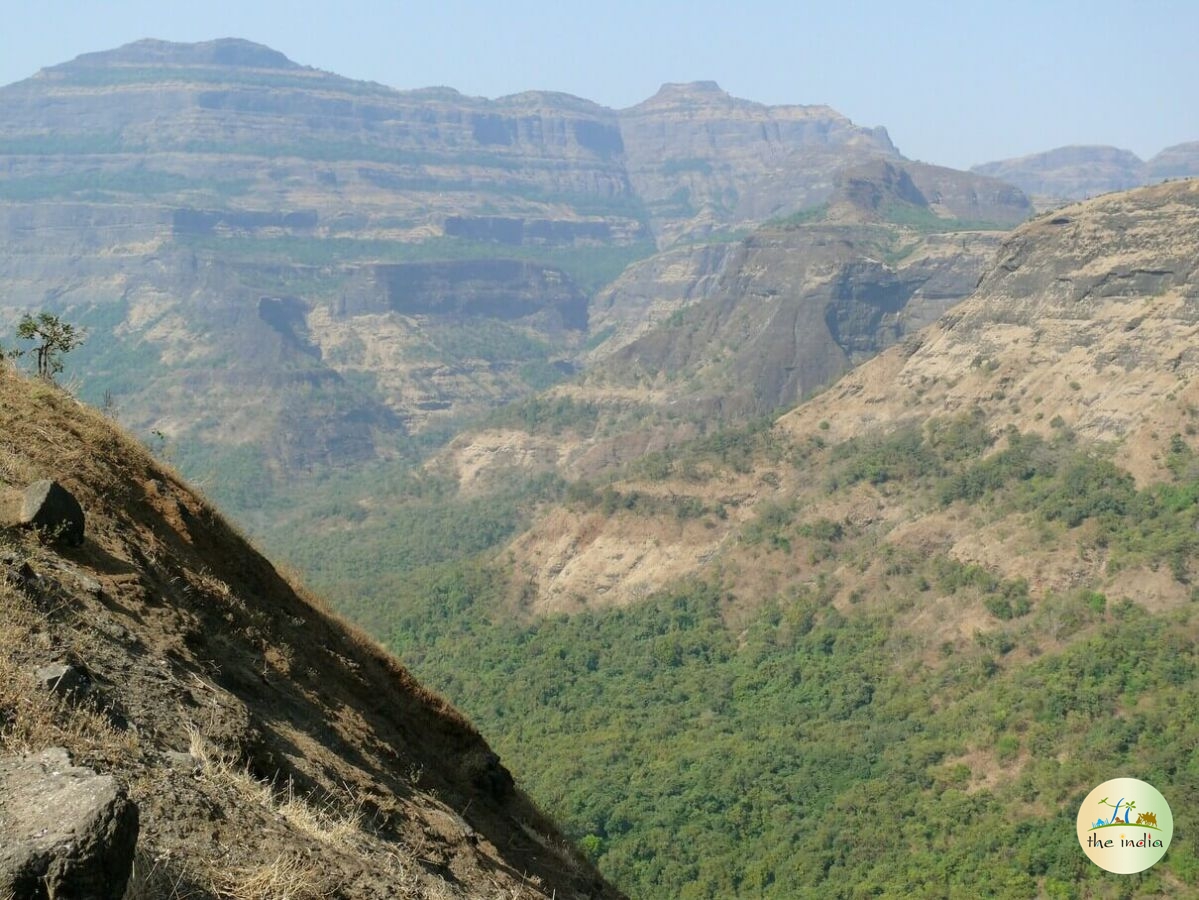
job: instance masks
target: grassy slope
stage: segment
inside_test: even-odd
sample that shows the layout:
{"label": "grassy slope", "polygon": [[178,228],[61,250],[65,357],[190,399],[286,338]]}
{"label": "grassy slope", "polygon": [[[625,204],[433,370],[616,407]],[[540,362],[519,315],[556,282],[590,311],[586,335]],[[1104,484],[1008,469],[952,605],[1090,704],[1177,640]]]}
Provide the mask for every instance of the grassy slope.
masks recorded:
{"label": "grassy slope", "polygon": [[[501,773],[486,743],[455,709],[420,686],[389,655],[285,579],[194,492],[108,421],[55,387],[0,370],[0,753],[35,752],[51,745],[66,746],[76,762],[113,775],[140,807],[139,882],[129,899],[170,896],[225,900],[249,897],[456,897],[503,893],[515,897],[614,896],[558,837],[552,825]],[[87,513],[87,540],[76,550],[43,545],[14,524],[23,485],[49,475],[76,494]],[[62,659],[87,667],[93,686],[89,702],[67,705],[33,684],[36,667]]]}

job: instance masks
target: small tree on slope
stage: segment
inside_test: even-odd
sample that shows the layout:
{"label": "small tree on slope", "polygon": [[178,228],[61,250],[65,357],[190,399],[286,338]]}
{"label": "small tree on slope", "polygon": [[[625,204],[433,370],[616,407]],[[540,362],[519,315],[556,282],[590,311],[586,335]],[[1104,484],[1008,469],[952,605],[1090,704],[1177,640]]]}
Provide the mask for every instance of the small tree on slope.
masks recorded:
{"label": "small tree on slope", "polygon": [[47,312],[43,312],[35,316],[27,313],[18,324],[17,333],[19,338],[36,342],[31,351],[35,354],[38,376],[49,380],[63,369],[62,356],[82,343],[85,336],[83,331]]}

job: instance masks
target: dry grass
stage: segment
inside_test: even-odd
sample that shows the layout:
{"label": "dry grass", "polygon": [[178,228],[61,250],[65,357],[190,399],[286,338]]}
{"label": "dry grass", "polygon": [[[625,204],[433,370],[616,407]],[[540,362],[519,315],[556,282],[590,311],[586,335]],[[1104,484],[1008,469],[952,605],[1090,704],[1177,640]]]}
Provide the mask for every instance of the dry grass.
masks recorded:
{"label": "dry grass", "polygon": [[[472,818],[491,823],[478,845],[455,835],[430,835],[421,823],[430,795],[404,792],[424,767],[455,784],[467,755],[484,746],[473,728],[443,699],[426,690],[376,642],[340,618],[289,573],[280,574],[201,498],[110,421],[55,387],[0,373],[0,548],[9,557],[0,568],[0,754],[64,746],[78,763],[116,776],[143,810],[143,832],[126,900],[187,900],[391,896],[407,900],[550,895],[514,873],[529,870],[569,881],[578,873],[510,832],[513,818],[538,819],[524,797],[496,805],[464,783]],[[23,486],[44,476],[56,479],[77,497],[88,515],[85,546],[62,552],[11,526]],[[114,713],[64,701],[37,685],[34,670],[54,660],[81,661],[96,677],[95,700],[113,704]],[[280,759],[280,743],[296,780],[260,778],[247,759]],[[190,717],[200,724],[188,729],[192,767],[178,756],[180,729]],[[268,726],[280,716],[281,703],[290,705],[278,744]],[[434,873],[452,862],[458,883],[448,883]],[[342,741],[360,755],[354,764],[341,757]],[[21,563],[27,559],[35,575],[22,585]]]}
{"label": "dry grass", "polygon": [[[284,787],[256,778],[235,760],[217,750],[197,726],[188,723],[189,751],[205,777],[236,791],[284,820],[295,832],[333,848],[352,851],[367,836],[361,802],[352,799],[347,803],[338,803],[335,798],[297,794],[290,780]],[[336,895],[339,886],[327,867],[301,854],[281,854],[269,863],[216,872],[210,876],[215,894],[223,900],[313,900]],[[462,896],[441,879],[426,874],[418,863],[419,853],[408,847],[392,848],[383,859],[376,874],[386,879],[393,896],[403,900],[454,900]]]}
{"label": "dry grass", "polygon": [[206,900],[211,896],[210,892],[196,886],[182,869],[174,865],[168,856],[156,856],[139,847],[135,854],[133,869],[122,900]]}
{"label": "dry grass", "polygon": [[218,751],[195,723],[187,723],[186,728],[189,739],[189,752],[204,776],[234,789],[280,817],[296,831],[322,843],[339,846],[349,846],[363,834],[364,818],[361,801],[351,797],[344,803],[339,803],[336,798],[298,794],[291,779],[284,786],[257,778],[233,758]]}
{"label": "dry grass", "polygon": [[224,900],[323,900],[334,895],[334,889],[318,862],[293,855],[280,855],[271,862],[249,867],[233,869],[218,875],[214,885],[217,895]]}
{"label": "dry grass", "polygon": [[[85,704],[73,705],[51,692],[36,686],[33,670],[53,658],[61,658],[75,655],[52,624],[50,613],[42,610],[24,592],[8,582],[0,575],[0,606],[5,611],[0,623],[0,750],[23,754],[34,753],[52,746],[63,746],[74,756],[113,759],[136,750],[136,735],[119,732],[104,713]],[[0,540],[0,550],[16,551],[24,556],[30,549],[18,543]]]}

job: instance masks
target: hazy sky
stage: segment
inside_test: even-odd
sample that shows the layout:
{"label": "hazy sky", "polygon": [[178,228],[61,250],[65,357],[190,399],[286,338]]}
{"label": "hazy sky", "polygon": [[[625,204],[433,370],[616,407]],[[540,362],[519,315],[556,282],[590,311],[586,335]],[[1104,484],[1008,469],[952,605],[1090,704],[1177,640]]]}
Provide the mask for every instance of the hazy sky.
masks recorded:
{"label": "hazy sky", "polygon": [[1199,0],[993,2],[986,0],[880,2],[771,0],[733,2],[641,0],[467,2],[463,0],[305,2],[301,0],[0,0],[0,85],[25,78],[42,67],[146,37],[192,42],[231,35],[265,43],[303,64],[403,89],[446,84],[468,94],[492,97],[534,88],[566,91],[618,109],[644,100],[665,81],[715,80],[733,95],[768,103],[829,104],[863,126],[885,125],[905,156],[959,167],[1069,144],[1102,143],[1130,149],[1146,158],[1168,145],[1199,139]]}

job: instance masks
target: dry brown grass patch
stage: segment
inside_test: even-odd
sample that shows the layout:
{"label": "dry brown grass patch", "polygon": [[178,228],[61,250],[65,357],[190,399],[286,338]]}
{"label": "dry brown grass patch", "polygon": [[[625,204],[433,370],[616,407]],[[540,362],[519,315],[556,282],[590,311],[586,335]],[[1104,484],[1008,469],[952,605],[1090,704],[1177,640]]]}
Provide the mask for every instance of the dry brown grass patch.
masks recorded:
{"label": "dry brown grass patch", "polygon": [[63,746],[74,756],[114,758],[133,751],[137,736],[119,732],[102,712],[84,704],[73,705],[36,684],[33,673],[37,667],[71,654],[70,649],[56,643],[48,615],[40,610],[25,593],[6,581],[0,572],[0,608],[4,609],[0,622],[0,750],[26,755],[53,746]]}
{"label": "dry brown grass patch", "polygon": [[224,900],[321,900],[334,896],[334,887],[318,863],[297,855],[281,854],[271,862],[233,869],[217,875],[214,885],[217,895]]}

